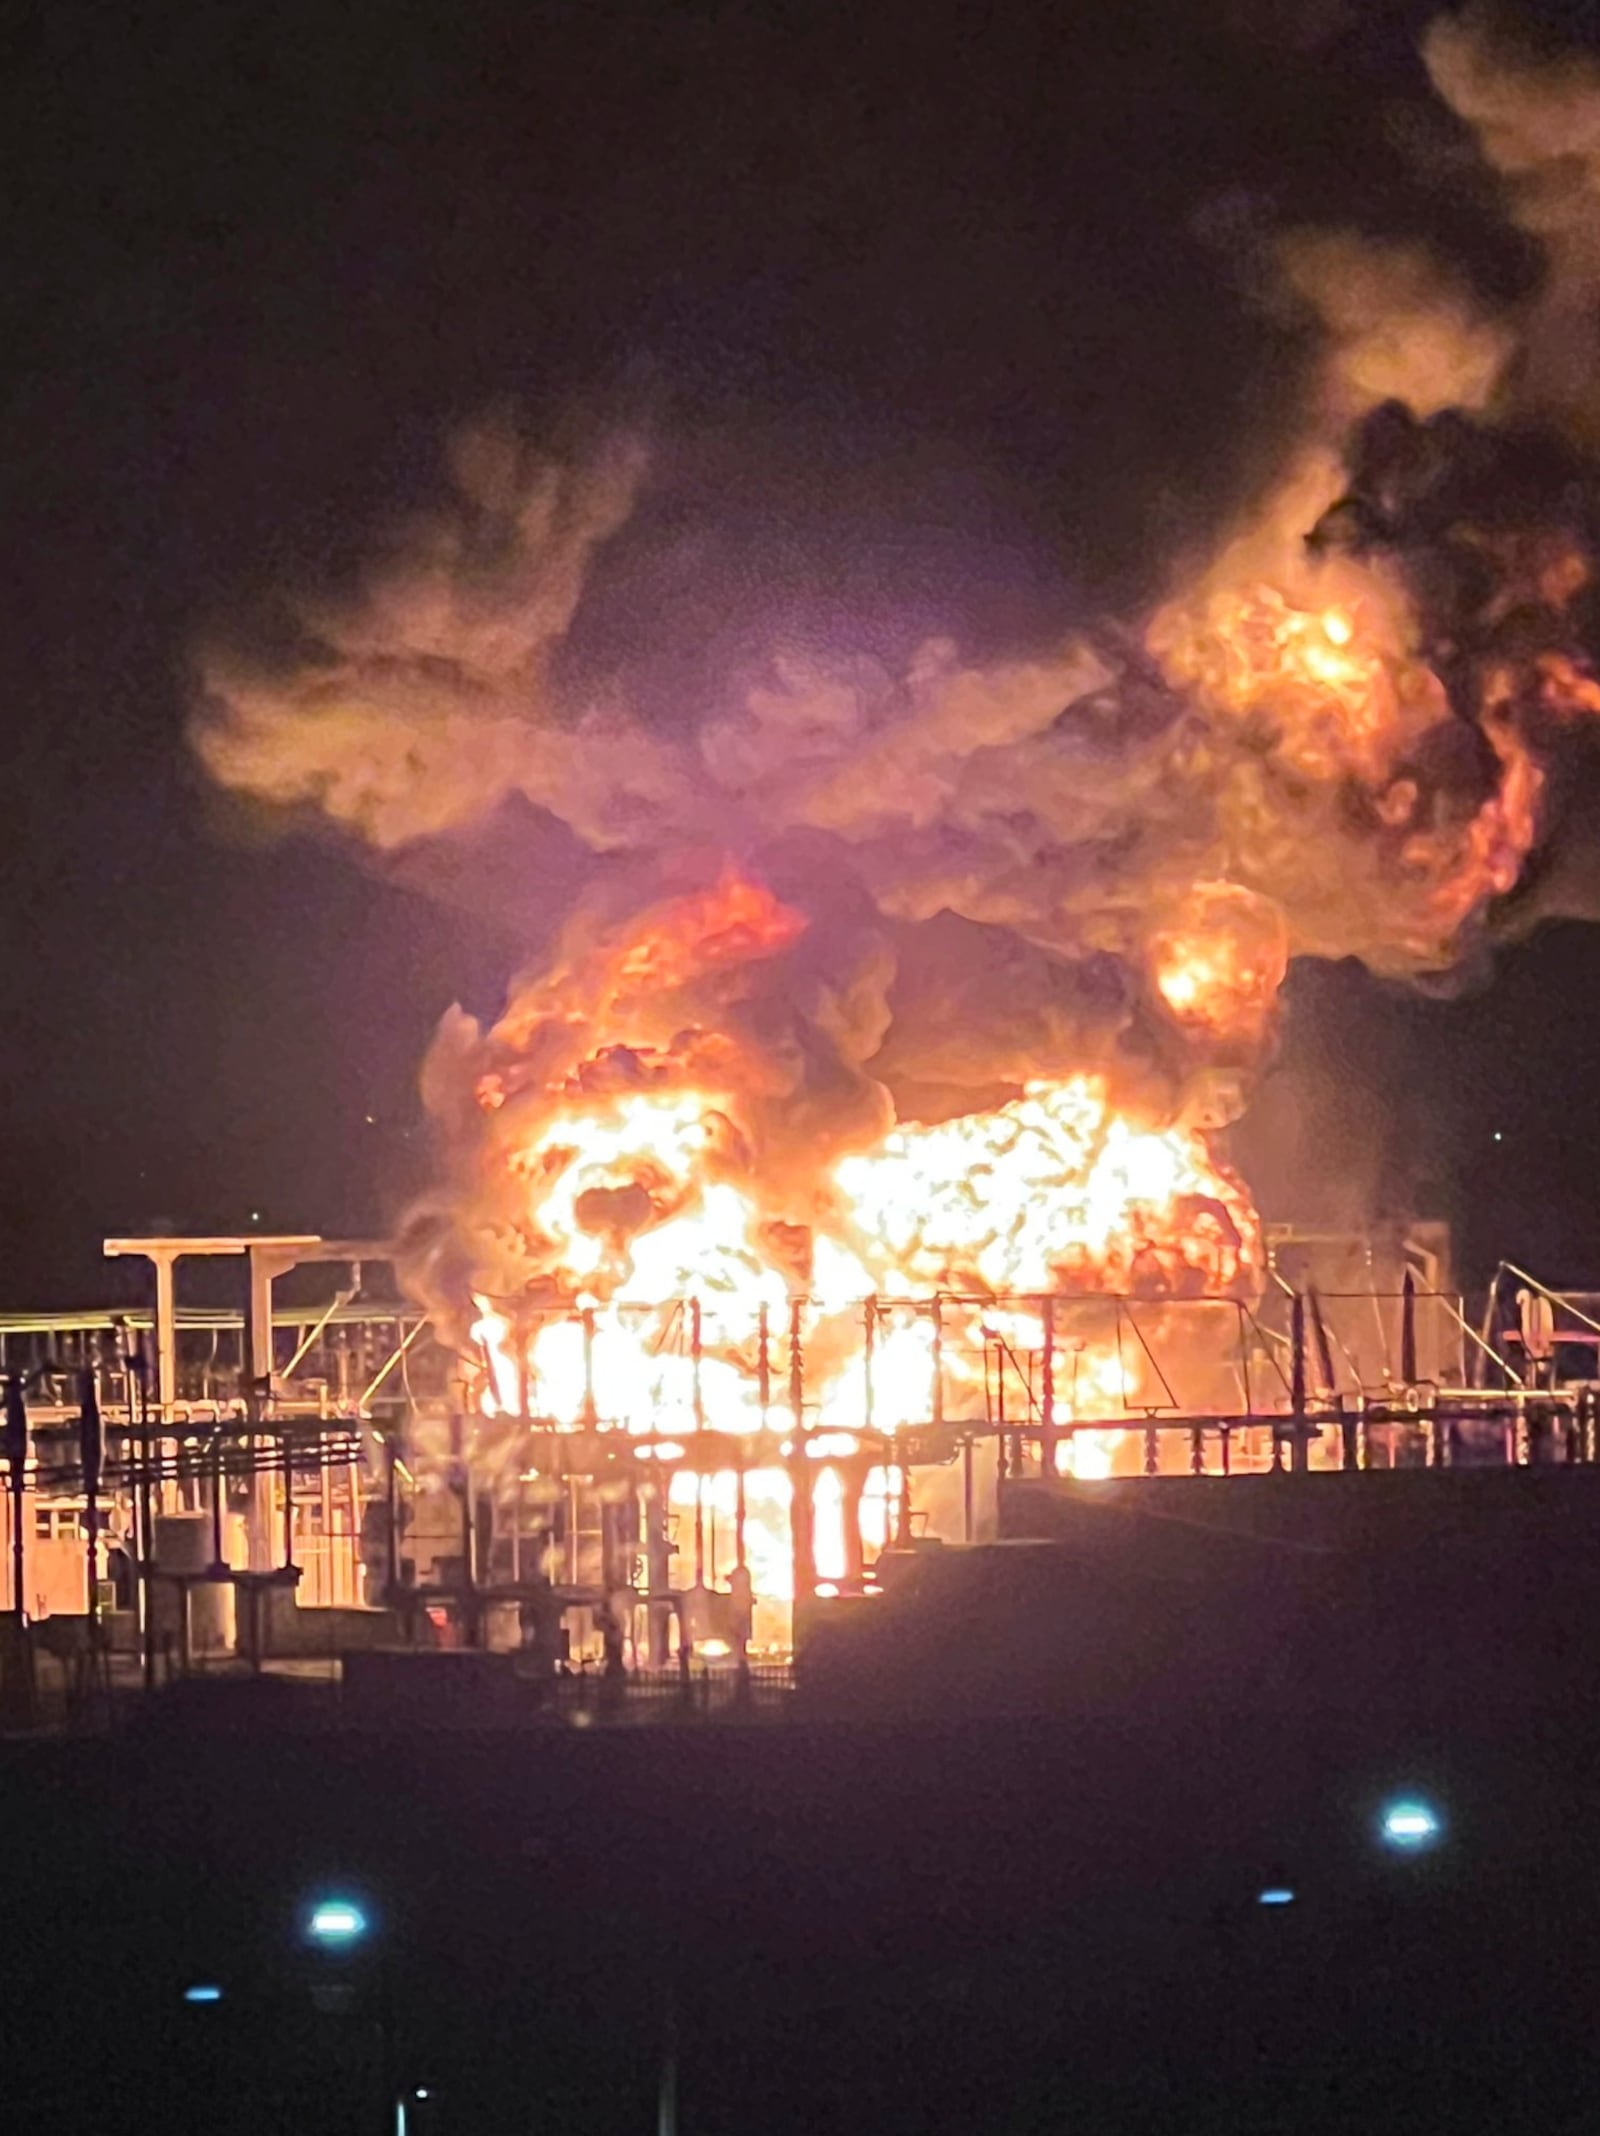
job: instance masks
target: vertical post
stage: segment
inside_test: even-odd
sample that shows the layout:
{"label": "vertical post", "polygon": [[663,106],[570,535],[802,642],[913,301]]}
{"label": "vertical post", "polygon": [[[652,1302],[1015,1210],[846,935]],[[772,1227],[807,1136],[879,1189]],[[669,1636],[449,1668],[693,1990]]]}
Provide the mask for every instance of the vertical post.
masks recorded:
{"label": "vertical post", "polygon": [[253,1245],[249,1251],[249,1331],[248,1335],[249,1369],[253,1381],[270,1383],[275,1365],[272,1316],[274,1279],[279,1270],[278,1257]]}
{"label": "vertical post", "polygon": [[[461,1572],[460,1614],[463,1632],[470,1613],[468,1593],[471,1583],[472,1551],[472,1523],[468,1503],[468,1473],[465,1455],[465,1417],[458,1400],[453,1397],[448,1420],[450,1463],[450,1486],[458,1498],[458,1535],[460,1540]],[[325,1543],[328,1515],[324,1511]]]}
{"label": "vertical post", "polygon": [[1054,1476],[1056,1469],[1055,1379],[1055,1299],[1048,1294],[1042,1300],[1041,1394],[1040,1399],[1040,1453],[1041,1475],[1047,1478]]}
{"label": "vertical post", "polygon": [[12,1579],[12,1604],[19,1634],[26,1619],[25,1556],[26,1470],[29,1451],[29,1435],[23,1374],[13,1372],[4,1383],[4,1452],[10,1480]]}
{"label": "vertical post", "polygon": [[937,1427],[944,1423],[943,1337],[942,1303],[940,1297],[936,1292],[930,1307],[933,1331],[931,1349],[932,1383],[931,1396],[932,1422]]}
{"label": "vertical post", "polygon": [[584,1387],[581,1420],[583,1427],[590,1430],[595,1429],[598,1419],[594,1379],[594,1351],[596,1331],[595,1313],[593,1307],[585,1307],[581,1314]]}
{"label": "vertical post", "polygon": [[963,1519],[963,1540],[969,1544],[974,1541],[974,1440],[970,1431],[962,1443]]}
{"label": "vertical post", "polygon": [[1337,1381],[1328,1333],[1319,1298],[1315,1290],[1308,1287],[1306,1298],[1316,1349],[1322,1391],[1330,1398],[1337,1395]]}
{"label": "vertical post", "polygon": [[862,1520],[869,1457],[858,1456],[838,1464],[837,1471],[844,1494],[843,1538],[845,1557],[844,1585],[858,1592],[864,1580],[865,1548]]}
{"label": "vertical post", "polygon": [[157,1249],[151,1254],[155,1270],[156,1290],[157,1400],[163,1411],[177,1399],[177,1340],[175,1294],[175,1254]]}
{"label": "vertical post", "polygon": [[1408,1266],[1403,1272],[1402,1293],[1401,1355],[1401,1382],[1407,1388],[1415,1386],[1418,1380],[1416,1333],[1416,1281],[1412,1270]]}
{"label": "vertical post", "polygon": [[810,1466],[808,1462],[804,1413],[803,1300],[791,1300],[789,1324],[789,1392],[792,1428],[790,1462],[791,1486],[791,1534],[794,1565],[794,1604],[796,1613],[813,1598],[815,1583],[814,1526]]}
{"label": "vertical post", "polygon": [[[294,1563],[293,1451],[289,1431],[286,1426],[279,1439],[281,1456],[283,1497],[282,1516],[283,1569],[288,1570]],[[325,1450],[319,1435],[319,1459],[324,1458]]]}
{"label": "vertical post", "polygon": [[758,1311],[758,1395],[760,1428],[764,1433],[769,1427],[771,1388],[770,1357],[770,1330],[768,1305],[763,1300]]}
{"label": "vertical post", "polygon": [[1205,1473],[1204,1438],[1204,1427],[1197,1423],[1191,1428],[1190,1449],[1190,1472],[1196,1476]]}
{"label": "vertical post", "polygon": [[697,1297],[691,1297],[690,1304],[692,1405],[696,1448],[695,1516],[694,1520],[695,1584],[701,1588],[706,1587],[705,1480],[703,1439],[706,1426],[703,1384],[703,1327],[701,1303]]}
{"label": "vertical post", "polygon": [[362,1526],[361,1519],[361,1468],[358,1459],[351,1459],[345,1465],[350,1511],[350,1527],[347,1552],[343,1558],[349,1575],[346,1590],[347,1606],[355,1606],[360,1599],[360,1579]]}
{"label": "vertical post", "polygon": [[[253,1425],[260,1419],[265,1404],[270,1402],[275,1364],[273,1325],[273,1284],[285,1265],[281,1256],[252,1246],[248,1256],[250,1297],[249,1302],[247,1411]],[[272,1553],[271,1544],[273,1480],[270,1468],[260,1461],[261,1442],[253,1431],[249,1440],[250,1461],[247,1504],[247,1566],[252,1572],[269,1569]]]}
{"label": "vertical post", "polygon": [[1008,1479],[1010,1471],[1007,1426],[1005,1386],[1005,1354],[1003,1346],[996,1340],[996,1395],[995,1416],[997,1432],[997,1485],[1003,1485]]}
{"label": "vertical post", "polygon": [[333,1495],[326,1445],[319,1446],[318,1485],[321,1538],[321,1544],[317,1599],[323,1606],[331,1605],[335,1601]]}
{"label": "vertical post", "polygon": [[136,1572],[140,1620],[143,1682],[147,1690],[155,1689],[157,1669],[154,1568],[156,1559],[152,1473],[151,1404],[148,1361],[142,1330],[134,1330],[130,1339],[128,1385],[130,1412],[136,1399],[138,1419],[137,1458],[137,1502],[140,1539]]}
{"label": "vertical post", "polygon": [[385,1446],[386,1561],[386,1595],[392,1607],[399,1585],[399,1548],[398,1525],[399,1502],[398,1479],[398,1452],[395,1434],[386,1435]]}
{"label": "vertical post", "polygon": [[678,2136],[678,2054],[675,1997],[670,1984],[667,1990],[664,2014],[662,2050],[658,2087],[656,2136]]}
{"label": "vertical post", "polygon": [[513,1587],[519,1587],[521,1582],[522,1533],[524,1497],[523,1484],[523,1464],[527,1454],[527,1441],[531,1430],[530,1335],[525,1313],[519,1312],[516,1319],[518,1409],[520,1426],[519,1441],[514,1459],[514,1477],[512,1501],[511,1562],[511,1579]]}
{"label": "vertical post", "polygon": [[[530,1421],[530,1381],[528,1329],[525,1316],[518,1314],[514,1326],[514,1337],[517,1346],[516,1360],[519,1420],[526,1429]],[[589,1377],[587,1366],[587,1348],[586,1344],[586,1385]]]}
{"label": "vertical post", "polygon": [[1291,1320],[1291,1347],[1292,1467],[1296,1473],[1304,1473],[1308,1467],[1308,1432],[1306,1410],[1306,1318],[1304,1294],[1297,1291],[1292,1301]]}
{"label": "vertical post", "polygon": [[99,1567],[99,1501],[103,1445],[103,1433],[95,1366],[89,1361],[80,1374],[80,1412],[79,1435],[83,1486],[86,1500],[88,1609],[91,1625],[97,1624],[99,1613],[98,1583]]}
{"label": "vertical post", "polygon": [[224,1502],[224,1481],[222,1455],[222,1427],[220,1417],[213,1425],[210,1455],[211,1508],[212,1524],[212,1566],[219,1570],[225,1565],[223,1524]]}
{"label": "vertical post", "polygon": [[863,1351],[863,1389],[864,1401],[863,1420],[866,1431],[871,1432],[874,1426],[875,1402],[874,1372],[876,1327],[878,1314],[877,1298],[873,1296],[864,1301],[863,1309],[864,1332]]}

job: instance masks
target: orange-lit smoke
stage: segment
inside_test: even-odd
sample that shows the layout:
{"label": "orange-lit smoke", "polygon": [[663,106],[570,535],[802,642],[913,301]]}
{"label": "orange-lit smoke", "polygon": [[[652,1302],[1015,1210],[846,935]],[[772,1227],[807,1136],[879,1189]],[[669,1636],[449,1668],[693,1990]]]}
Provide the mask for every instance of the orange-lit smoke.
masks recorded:
{"label": "orange-lit smoke", "polygon": [[[819,1470],[819,1562],[838,1557],[836,1459],[858,1434],[928,1421],[936,1324],[952,1389],[982,1407],[986,1357],[1041,1352],[1041,1297],[1245,1298],[1262,1272],[1251,1198],[1210,1144],[1271,1047],[1279,986],[1292,956],[1355,957],[1394,978],[1449,969],[1538,841],[1550,749],[1600,709],[1600,686],[1569,621],[1594,574],[1574,528],[1409,520],[1407,498],[1445,493],[1463,430],[1427,421],[1465,409],[1484,434],[1521,391],[1517,329],[1426,253],[1329,232],[1292,233],[1278,263],[1320,346],[1297,446],[1244,521],[1183,567],[1140,631],[1102,627],[987,660],[938,639],[896,658],[775,646],[768,668],[666,722],[557,658],[623,523],[650,502],[647,459],[631,442],[555,461],[501,428],[472,433],[454,456],[452,502],[342,607],[303,601],[295,620],[316,657],[264,670],[228,646],[206,658],[198,747],[219,780],[270,803],[314,804],[382,849],[466,831],[514,796],[558,819],[591,866],[575,901],[490,1028],[455,1010],[443,1022],[423,1078],[440,1145],[440,1183],[407,1234],[409,1277],[462,1353],[482,1415],[628,1432],[655,1456],[704,1430],[765,1437],[745,1487],[767,1592],[786,1582],[784,1415],[759,1349],[796,1323],[809,1360],[804,1418]],[[1474,30],[1446,26],[1428,42],[1433,77],[1517,185],[1518,214],[1584,288],[1592,242],[1571,200],[1597,189],[1590,73],[1496,75]],[[1152,1396],[1137,1365],[1088,1336],[1062,1349],[1061,1414],[1107,1422]],[[725,1511],[731,1480],[676,1474],[671,1498]],[[867,1496],[882,1541],[903,1479],[885,1456]],[[1561,119],[1553,169],[1536,122],[1542,96]],[[1418,544],[1449,554],[1452,574],[1415,570]],[[1067,1457],[1089,1468],[1109,1448],[1080,1441]]]}

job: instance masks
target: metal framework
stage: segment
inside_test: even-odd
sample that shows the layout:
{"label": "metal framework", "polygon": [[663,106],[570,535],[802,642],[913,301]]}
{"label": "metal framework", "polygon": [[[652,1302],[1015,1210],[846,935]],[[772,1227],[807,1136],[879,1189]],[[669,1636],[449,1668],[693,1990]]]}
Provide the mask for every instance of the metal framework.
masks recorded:
{"label": "metal framework", "polygon": [[[601,1356],[607,1313],[524,1307],[516,1317],[517,1399],[486,1415],[479,1401],[490,1363],[452,1355],[417,1308],[369,1281],[390,1250],[377,1243],[295,1237],[110,1241],[107,1253],[144,1256],[155,1269],[155,1309],[0,1318],[9,1593],[14,1623],[38,1612],[27,1559],[80,1546],[82,1610],[93,1646],[120,1620],[153,1682],[166,1623],[182,1668],[192,1660],[191,1620],[206,1595],[228,1595],[234,1650],[260,1667],[280,1603],[390,1609],[394,1637],[532,1646],[552,1663],[570,1646],[661,1668],[698,1651],[746,1661],[752,1633],[751,1494],[781,1479],[796,1608],[831,1590],[870,1589],[876,1553],[977,1538],[1007,1481],[1075,1472],[1098,1446],[1124,1475],[1595,1462],[1600,1455],[1600,1297],[1553,1291],[1510,1265],[1497,1272],[1483,1314],[1468,1315],[1436,1241],[1406,1239],[1384,1256],[1302,1232],[1272,1237],[1265,1289],[1251,1300],[941,1293],[859,1300],[846,1395],[811,1359],[812,1301],[758,1309],[742,1330],[694,1296],[615,1310],[683,1365],[686,1396],[666,1415],[607,1409]],[[527,1359],[530,1336],[553,1317],[577,1327],[583,1379],[574,1414],[550,1415]],[[179,1263],[218,1256],[247,1263],[248,1306],[220,1311],[177,1303]],[[914,1322],[927,1363],[926,1399],[912,1415],[885,1382],[886,1344]],[[710,1356],[743,1372],[751,1409],[733,1429],[707,1388]],[[335,1267],[332,1295],[292,1305],[274,1287],[303,1263]],[[843,1569],[817,1572],[823,1495],[842,1534]],[[101,1579],[114,1544],[131,1573],[131,1596]],[[1089,1357],[1113,1361],[1116,1398],[1086,1368]]]}

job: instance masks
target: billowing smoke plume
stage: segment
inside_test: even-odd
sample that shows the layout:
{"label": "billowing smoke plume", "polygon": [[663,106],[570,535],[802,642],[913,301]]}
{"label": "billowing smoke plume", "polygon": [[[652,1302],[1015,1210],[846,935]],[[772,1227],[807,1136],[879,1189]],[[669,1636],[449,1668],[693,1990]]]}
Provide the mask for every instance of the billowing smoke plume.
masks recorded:
{"label": "billowing smoke plume", "polygon": [[[1600,76],[1509,62],[1480,30],[1450,23],[1429,34],[1432,78],[1507,177],[1509,212],[1547,247],[1549,291],[1526,320],[1496,315],[1445,262],[1340,232],[1296,231],[1281,246],[1282,281],[1322,338],[1300,446],[1246,524],[1177,574],[1172,595],[1138,632],[1108,623],[1013,660],[976,660],[937,640],[895,664],[845,648],[774,649],[764,677],[665,726],[617,691],[576,680],[562,646],[651,476],[633,442],[552,459],[491,428],[457,446],[449,505],[394,547],[347,606],[301,609],[302,654],[266,672],[225,651],[206,660],[198,748],[220,781],[273,803],[310,803],[384,849],[462,829],[518,793],[561,820],[599,860],[559,942],[519,979],[493,1031],[455,1012],[440,1031],[424,1086],[447,1147],[448,1182],[417,1241],[429,1293],[450,1303],[575,1281],[633,1282],[694,1175],[741,1180],[756,1209],[727,1251],[816,1280],[805,1239],[844,1160],[911,1122],[917,1163],[939,1164],[933,1122],[998,1108],[1010,1139],[1069,1132],[1004,1111],[1028,1087],[1087,1077],[1142,1121],[1191,1131],[1229,1118],[1270,1040],[1274,1000],[1289,956],[1355,957],[1393,977],[1439,973],[1466,955],[1540,840],[1550,762],[1600,701],[1583,652],[1594,540],[1588,471],[1569,444],[1528,445],[1528,414],[1577,418],[1575,352],[1600,282]],[[561,1119],[681,1091],[699,1094],[691,1114],[656,1107],[649,1160],[628,1142],[604,1181],[560,1208]],[[1241,1195],[1212,1177],[1206,1221],[1119,1268],[1121,1279],[1168,1287],[1233,1280],[1249,1224]],[[927,1280],[983,1281],[988,1263],[923,1244],[900,1260]],[[1089,1168],[1111,1144],[1084,1128]]]}
{"label": "billowing smoke plume", "polygon": [[1508,210],[1515,224],[1537,241],[1545,264],[1540,292],[1524,325],[1524,360],[1520,391],[1525,406],[1543,410],[1593,440],[1600,439],[1600,133],[1600,66],[1586,56],[1534,56],[1481,11],[1435,22],[1424,40],[1424,55],[1435,89],[1474,132],[1486,160],[1505,179]]}

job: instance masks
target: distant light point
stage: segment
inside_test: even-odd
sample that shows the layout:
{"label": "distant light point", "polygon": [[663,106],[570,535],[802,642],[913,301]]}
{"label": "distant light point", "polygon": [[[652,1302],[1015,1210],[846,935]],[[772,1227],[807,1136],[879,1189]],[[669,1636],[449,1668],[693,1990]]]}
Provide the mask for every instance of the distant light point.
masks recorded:
{"label": "distant light point", "polygon": [[1406,1799],[1392,1804],[1384,1811],[1381,1823],[1382,1836],[1387,1844],[1401,1851],[1418,1851],[1434,1843],[1442,1833],[1442,1820],[1427,1803],[1413,1799]]}
{"label": "distant light point", "polygon": [[362,1909],[352,1902],[343,1900],[324,1900],[313,1907],[308,1920],[308,1933],[313,1940],[327,1947],[341,1947],[350,1945],[366,1933],[368,1923]]}

